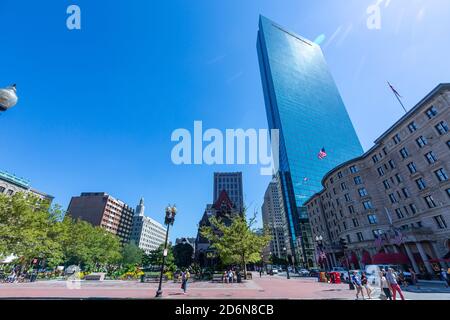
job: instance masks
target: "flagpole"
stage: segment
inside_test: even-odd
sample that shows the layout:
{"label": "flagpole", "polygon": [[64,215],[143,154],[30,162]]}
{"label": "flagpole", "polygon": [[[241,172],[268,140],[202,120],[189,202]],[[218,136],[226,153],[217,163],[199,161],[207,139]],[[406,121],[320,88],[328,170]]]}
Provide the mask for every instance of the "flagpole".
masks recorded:
{"label": "flagpole", "polygon": [[397,99],[400,104],[405,112],[406,114],[407,112],[407,110],[404,105],[400,98],[400,97],[398,93],[390,83],[388,80],[387,82],[394,95]]}

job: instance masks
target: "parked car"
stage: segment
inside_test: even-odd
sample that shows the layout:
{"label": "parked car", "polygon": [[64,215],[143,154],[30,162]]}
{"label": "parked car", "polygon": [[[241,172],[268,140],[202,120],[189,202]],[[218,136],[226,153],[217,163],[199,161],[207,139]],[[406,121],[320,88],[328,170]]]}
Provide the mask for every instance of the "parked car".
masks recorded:
{"label": "parked car", "polygon": [[273,269],[272,270],[272,274],[278,274],[279,272],[279,270],[275,268]]}
{"label": "parked car", "polygon": [[310,275],[310,271],[306,269],[300,269],[299,268],[298,273],[301,277],[309,277]]}
{"label": "parked car", "polygon": [[318,277],[321,271],[319,271],[321,270],[317,268],[313,268],[309,270],[309,276],[312,277]]}

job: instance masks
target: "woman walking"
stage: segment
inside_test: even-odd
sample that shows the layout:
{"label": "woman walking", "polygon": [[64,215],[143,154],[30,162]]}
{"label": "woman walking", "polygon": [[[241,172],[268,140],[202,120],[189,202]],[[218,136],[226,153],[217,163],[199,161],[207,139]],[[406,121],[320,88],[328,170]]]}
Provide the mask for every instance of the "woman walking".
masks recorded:
{"label": "woman walking", "polygon": [[181,278],[182,282],[182,286],[181,287],[183,291],[183,294],[185,294],[187,293],[187,289],[188,281],[190,277],[190,274],[188,270],[185,270],[182,274]]}
{"label": "woman walking", "polygon": [[368,298],[369,299],[371,299],[371,296],[372,290],[369,285],[368,283],[368,279],[365,272],[363,272],[361,277],[361,281],[362,285],[366,290]]}
{"label": "woman walking", "polygon": [[381,271],[380,274],[380,286],[382,291],[388,300],[392,300],[391,289],[389,283],[386,278],[386,273],[383,271]]}
{"label": "woman walking", "polygon": [[358,272],[354,271],[351,277],[351,281],[356,289],[356,300],[360,299],[359,298],[359,297],[360,292],[364,301],[364,294],[362,285],[361,280],[357,274],[357,273]]}
{"label": "woman walking", "polygon": [[397,276],[392,268],[389,268],[388,271],[387,275],[386,273],[386,278],[389,283],[390,286],[393,294],[393,300],[396,300],[396,296],[397,292],[398,292],[402,300],[405,300],[402,290],[399,285],[398,283]]}

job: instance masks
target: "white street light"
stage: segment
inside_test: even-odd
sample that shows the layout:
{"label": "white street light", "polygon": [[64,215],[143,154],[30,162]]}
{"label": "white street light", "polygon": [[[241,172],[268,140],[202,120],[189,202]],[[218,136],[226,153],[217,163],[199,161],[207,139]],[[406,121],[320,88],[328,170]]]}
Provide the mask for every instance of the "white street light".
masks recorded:
{"label": "white street light", "polygon": [[14,85],[4,88],[0,89],[0,112],[4,112],[13,107],[17,104],[18,100],[16,86],[14,83]]}

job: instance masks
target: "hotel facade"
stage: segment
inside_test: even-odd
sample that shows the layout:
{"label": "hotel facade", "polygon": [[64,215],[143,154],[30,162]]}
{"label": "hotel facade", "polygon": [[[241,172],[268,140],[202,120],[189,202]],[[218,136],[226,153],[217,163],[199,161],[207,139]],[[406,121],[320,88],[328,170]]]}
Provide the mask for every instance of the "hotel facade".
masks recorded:
{"label": "hotel facade", "polygon": [[[345,266],[349,263],[351,268],[360,269],[365,265],[375,263],[408,265],[421,274],[434,274],[440,268],[447,268],[450,264],[450,137],[449,132],[450,112],[450,84],[440,84],[421,101],[375,141],[375,145],[362,156],[341,164],[326,174],[322,180],[323,190],[311,197],[306,203],[307,210],[314,238],[323,236],[323,250],[327,258],[320,262],[326,266]],[[344,251],[341,245],[341,238],[347,242],[348,249]],[[318,262],[323,255],[317,249],[315,254]]]}

